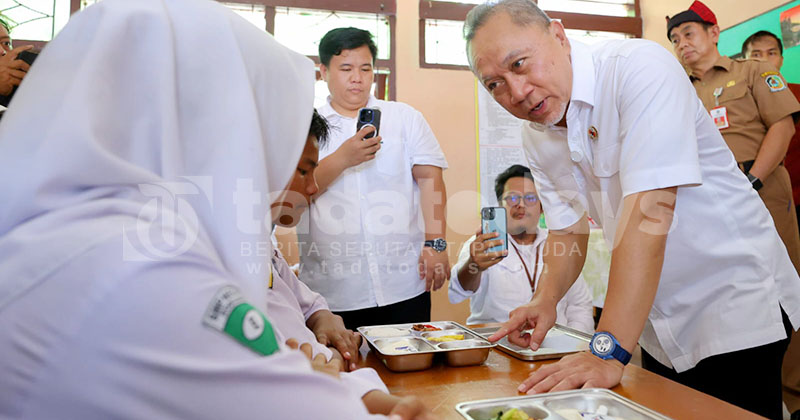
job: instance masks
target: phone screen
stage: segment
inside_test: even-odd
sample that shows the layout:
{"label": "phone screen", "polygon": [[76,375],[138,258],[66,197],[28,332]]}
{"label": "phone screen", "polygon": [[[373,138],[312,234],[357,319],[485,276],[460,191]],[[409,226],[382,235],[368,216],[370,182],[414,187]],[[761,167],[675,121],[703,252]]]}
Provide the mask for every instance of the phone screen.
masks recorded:
{"label": "phone screen", "polygon": [[498,237],[494,239],[499,239],[504,242],[500,245],[488,249],[489,252],[502,251],[507,250],[508,246],[507,233],[507,218],[506,209],[502,207],[486,207],[481,210],[482,233],[498,232]]}

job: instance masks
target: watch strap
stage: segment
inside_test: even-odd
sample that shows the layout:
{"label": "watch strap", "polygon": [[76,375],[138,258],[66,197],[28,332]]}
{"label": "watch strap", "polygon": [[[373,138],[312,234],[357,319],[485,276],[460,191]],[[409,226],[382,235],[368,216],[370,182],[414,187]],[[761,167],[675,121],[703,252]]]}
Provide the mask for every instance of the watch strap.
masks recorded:
{"label": "watch strap", "polygon": [[751,184],[756,191],[760,190],[763,186],[763,184],[761,180],[757,177],[748,172],[746,175]]}
{"label": "watch strap", "polygon": [[436,238],[432,240],[428,240],[424,241],[424,246],[426,247],[430,247],[437,251],[437,252],[441,252],[445,250],[447,245],[446,241],[442,238]]}
{"label": "watch strap", "polygon": [[611,354],[612,357],[617,360],[624,365],[627,365],[632,357],[632,354],[627,351],[623,348],[617,343],[617,344]]}

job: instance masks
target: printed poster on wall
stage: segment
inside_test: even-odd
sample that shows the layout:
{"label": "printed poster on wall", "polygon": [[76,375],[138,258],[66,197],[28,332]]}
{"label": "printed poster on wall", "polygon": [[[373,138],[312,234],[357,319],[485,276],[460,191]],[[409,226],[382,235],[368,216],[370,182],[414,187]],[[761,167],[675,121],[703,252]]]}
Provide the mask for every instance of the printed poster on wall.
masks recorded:
{"label": "printed poster on wall", "polygon": [[497,175],[512,165],[517,164],[528,166],[522,149],[521,128],[523,122],[512,115],[495,102],[486,89],[476,84],[477,102],[479,168],[481,203],[481,207],[498,205],[494,190],[494,180]]}
{"label": "printed poster on wall", "polygon": [[785,50],[800,45],[800,6],[797,6],[784,11],[780,15],[780,19],[781,33]]}

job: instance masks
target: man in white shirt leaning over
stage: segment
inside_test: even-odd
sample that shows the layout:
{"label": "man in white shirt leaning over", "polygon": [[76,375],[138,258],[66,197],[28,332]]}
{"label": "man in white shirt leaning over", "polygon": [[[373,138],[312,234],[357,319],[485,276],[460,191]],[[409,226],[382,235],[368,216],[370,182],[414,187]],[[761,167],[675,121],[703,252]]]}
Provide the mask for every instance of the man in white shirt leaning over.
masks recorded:
{"label": "man in white shirt leaning over", "polygon": [[[522,392],[544,392],[585,387],[612,387],[618,384],[637,341],[655,362],[642,367],[768,418],[781,418],[781,364],[788,342],[787,331],[800,327],[800,280],[777,233],[772,218],[742,172],[676,59],[662,47],[647,40],[613,40],[589,46],[567,38],[562,23],[552,20],[532,2],[525,0],[501,0],[478,5],[468,14],[465,25],[471,68],[499,104],[525,123],[522,131],[523,145],[551,231],[547,243],[586,250],[588,235],[587,214],[599,224],[612,251],[608,289],[602,315],[588,352],[580,352],[538,369],[519,387]],[[555,306],[582,271],[584,252],[544,256],[548,269],[529,303],[511,312],[509,322],[489,339],[494,341],[507,334],[511,342],[537,349],[555,318]],[[522,333],[533,326],[533,334]]]}
{"label": "man in white shirt leaning over", "polygon": [[[455,304],[469,298],[471,312],[466,324],[477,324],[507,321],[512,310],[529,302],[542,275],[546,269],[543,256],[550,252],[560,252],[546,248],[547,229],[539,227],[539,220],[542,210],[530,169],[521,165],[512,165],[496,177],[495,190],[498,202],[507,211],[508,251],[487,252],[501,242],[496,233],[477,234],[464,243],[458,261],[452,270],[449,291],[450,302]],[[592,297],[583,278],[579,277],[558,304],[556,322],[590,334],[594,332]],[[561,252],[571,252],[562,248]]]}

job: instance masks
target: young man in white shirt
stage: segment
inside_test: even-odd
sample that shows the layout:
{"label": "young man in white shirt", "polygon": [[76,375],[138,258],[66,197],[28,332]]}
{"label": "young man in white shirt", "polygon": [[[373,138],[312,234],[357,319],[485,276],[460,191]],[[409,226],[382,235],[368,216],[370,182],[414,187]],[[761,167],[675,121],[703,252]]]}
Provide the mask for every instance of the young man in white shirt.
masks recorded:
{"label": "young man in white shirt", "polygon": [[[508,251],[487,252],[501,243],[497,233],[480,234],[480,231],[463,245],[458,261],[453,268],[448,291],[450,302],[455,304],[469,298],[471,312],[466,324],[505,322],[512,310],[530,301],[544,271],[544,254],[555,251],[545,249],[547,230],[539,227],[541,208],[530,169],[521,165],[513,165],[497,176],[495,183],[495,190],[498,202],[507,212]],[[594,332],[592,297],[583,278],[579,277],[559,302],[556,309],[558,323],[590,334]]]}
{"label": "young man in white shirt", "polygon": [[[371,95],[377,49],[369,32],[354,28],[338,28],[327,33],[320,42],[321,74],[330,91],[328,102],[319,112],[333,127],[330,146],[321,152],[317,178],[320,191],[305,218],[297,227],[301,265],[299,277],[313,290],[323,295],[334,312],[343,317],[346,327],[353,329],[363,325],[429,321],[430,317],[430,291],[441,287],[450,274],[445,237],[445,216],[446,194],[441,172],[447,163],[437,141],[422,114],[405,104],[377,99]],[[378,137],[364,138],[375,130],[370,126],[356,130],[359,108],[378,108],[381,113]]]}
{"label": "young man in white shirt", "polygon": [[[745,177],[677,61],[666,49],[646,40],[618,40],[589,46],[567,39],[561,22],[551,20],[532,1],[503,0],[474,7],[464,24],[471,67],[493,98],[516,117],[530,121],[523,125],[523,143],[551,231],[547,241],[569,249],[575,245],[585,252],[588,236],[587,213],[601,225],[612,250],[609,285],[603,313],[590,347],[592,352],[574,354],[535,371],[519,388],[525,393],[588,387],[613,387],[619,383],[636,342],[661,365],[647,368],[667,373],[677,381],[760,414],[778,419],[781,415],[780,368],[789,329],[800,327],[800,282],[767,211]],[[491,340],[507,335],[515,343],[536,349],[555,320],[555,306],[579,275],[585,258],[582,253],[544,256],[548,269],[530,303],[513,311],[508,322]],[[532,336],[521,332],[535,326]]]}

